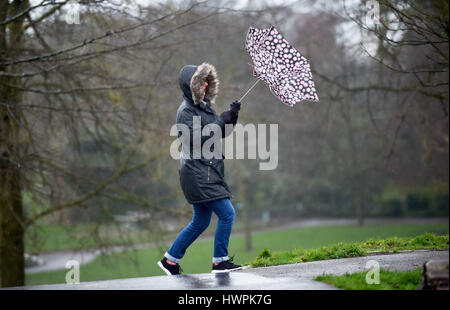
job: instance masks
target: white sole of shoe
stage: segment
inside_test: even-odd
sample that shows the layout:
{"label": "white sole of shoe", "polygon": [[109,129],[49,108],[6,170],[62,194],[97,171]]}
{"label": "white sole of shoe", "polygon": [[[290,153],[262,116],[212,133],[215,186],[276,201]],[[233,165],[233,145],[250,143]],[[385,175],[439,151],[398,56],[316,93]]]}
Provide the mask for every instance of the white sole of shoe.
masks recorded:
{"label": "white sole of shoe", "polygon": [[172,275],[169,270],[165,268],[161,262],[159,262],[161,261],[157,262],[157,265],[168,275]]}
{"label": "white sole of shoe", "polygon": [[243,270],[251,267],[249,266],[241,266],[241,267],[233,269],[221,270],[212,270],[211,273],[224,273],[236,271],[241,270]]}

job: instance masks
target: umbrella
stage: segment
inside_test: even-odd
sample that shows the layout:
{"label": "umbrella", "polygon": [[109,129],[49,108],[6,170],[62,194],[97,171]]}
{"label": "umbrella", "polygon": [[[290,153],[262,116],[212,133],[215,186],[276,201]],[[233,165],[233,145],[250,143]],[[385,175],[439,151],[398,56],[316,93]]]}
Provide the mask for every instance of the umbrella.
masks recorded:
{"label": "umbrella", "polygon": [[260,80],[264,80],[268,84],[270,89],[282,102],[291,107],[297,103],[305,100],[317,102],[319,101],[314,82],[312,76],[309,61],[303,56],[276,30],[274,25],[267,29],[261,29],[250,27],[248,32],[245,46],[253,61],[253,76],[258,79],[239,101],[243,99]]}

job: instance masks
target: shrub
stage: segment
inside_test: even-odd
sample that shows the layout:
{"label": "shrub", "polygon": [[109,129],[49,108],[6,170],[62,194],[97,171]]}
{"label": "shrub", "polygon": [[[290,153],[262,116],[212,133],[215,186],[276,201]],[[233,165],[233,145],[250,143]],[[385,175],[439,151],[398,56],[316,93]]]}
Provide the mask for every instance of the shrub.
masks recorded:
{"label": "shrub", "polygon": [[375,203],[377,206],[374,215],[378,216],[397,217],[401,217],[405,215],[405,197],[396,187],[389,186],[379,197],[375,199]]}
{"label": "shrub", "polygon": [[378,216],[400,217],[405,216],[449,216],[449,192],[448,183],[444,182],[435,182],[424,186],[420,186],[405,188],[402,189],[391,185],[388,185],[380,195],[374,199],[376,207],[373,215]]}

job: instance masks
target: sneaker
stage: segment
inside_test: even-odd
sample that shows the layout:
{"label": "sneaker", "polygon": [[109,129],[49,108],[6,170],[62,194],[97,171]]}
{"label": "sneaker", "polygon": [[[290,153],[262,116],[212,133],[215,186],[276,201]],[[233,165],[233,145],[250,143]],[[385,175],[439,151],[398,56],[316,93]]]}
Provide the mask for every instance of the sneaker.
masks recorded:
{"label": "sneaker", "polygon": [[216,265],[213,264],[212,269],[212,273],[221,273],[234,271],[243,269],[243,266],[234,264],[233,261],[233,257],[229,258],[229,260],[225,261],[224,261]]}
{"label": "sneaker", "polygon": [[173,265],[168,263],[166,257],[164,257],[164,258],[156,264],[168,275],[179,275],[182,270],[179,264]]}

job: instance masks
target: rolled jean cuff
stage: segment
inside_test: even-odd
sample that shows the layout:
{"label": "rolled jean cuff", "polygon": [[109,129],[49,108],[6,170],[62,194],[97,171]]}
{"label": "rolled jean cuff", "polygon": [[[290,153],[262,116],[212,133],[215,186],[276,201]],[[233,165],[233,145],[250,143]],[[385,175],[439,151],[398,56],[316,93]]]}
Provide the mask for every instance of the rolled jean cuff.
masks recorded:
{"label": "rolled jean cuff", "polygon": [[180,259],[174,257],[167,252],[164,255],[167,259],[178,264],[180,261]]}
{"label": "rolled jean cuff", "polygon": [[213,257],[212,262],[215,263],[221,263],[221,262],[229,260],[229,257],[227,256],[223,256],[225,257]]}

